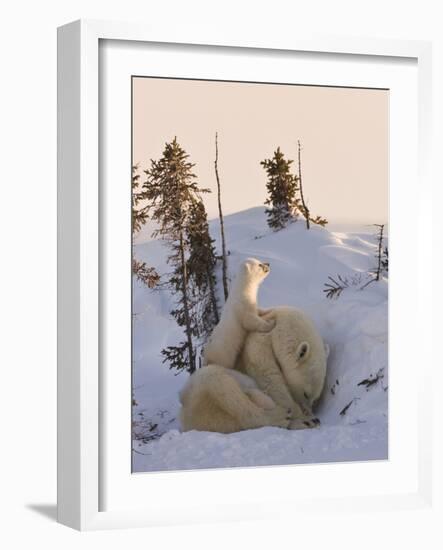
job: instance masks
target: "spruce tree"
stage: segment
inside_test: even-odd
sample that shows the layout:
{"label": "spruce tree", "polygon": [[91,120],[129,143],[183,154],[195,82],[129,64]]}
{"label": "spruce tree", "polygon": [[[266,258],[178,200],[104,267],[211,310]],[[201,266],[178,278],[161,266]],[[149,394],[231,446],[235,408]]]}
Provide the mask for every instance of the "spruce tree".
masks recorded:
{"label": "spruce tree", "polygon": [[382,264],[383,272],[384,270],[387,274],[389,270],[389,253],[388,248],[386,245],[383,251]]}
{"label": "spruce tree", "polygon": [[191,286],[198,297],[197,304],[198,309],[197,320],[199,337],[205,341],[219,320],[216,293],[216,279],[215,275],[216,257],[214,242],[210,235],[207,214],[202,200],[194,200],[191,206],[187,234],[187,243],[189,250],[189,255],[187,259],[189,280]]}
{"label": "spruce tree", "polygon": [[[140,205],[146,198],[145,193],[139,189],[140,183],[140,176],[138,172],[138,166],[132,166],[132,233],[133,237],[138,233],[146,222],[148,214],[146,205],[142,206]],[[138,280],[145,284],[150,288],[154,288],[158,284],[160,277],[155,269],[155,268],[148,266],[145,262],[139,261],[135,258],[133,252],[132,261],[132,271]]]}
{"label": "spruce tree", "polygon": [[139,205],[146,199],[146,195],[144,191],[140,190],[140,175],[138,172],[138,165],[134,165],[136,166],[132,166],[132,234],[134,235],[140,231],[142,227],[146,222],[148,216],[147,205],[141,206]]}
{"label": "spruce tree", "polygon": [[383,246],[384,230],[385,224],[374,224],[374,226],[378,228],[377,241],[377,252],[376,256],[377,262],[377,266],[374,270],[375,278],[376,281],[379,281],[383,273],[384,269],[384,255]]}
{"label": "spruce tree", "polygon": [[[209,190],[199,188],[193,170],[194,164],[188,161],[189,156],[175,139],[167,144],[159,161],[151,160],[151,167],[145,171],[147,178],[143,185],[143,190],[147,199],[150,218],[157,223],[158,227],[153,233],[153,237],[160,237],[167,242],[170,252],[167,261],[172,268],[166,283],[176,299],[176,307],[171,313],[178,325],[184,328],[184,340],[176,346],[170,346],[162,351],[164,361],[168,361],[171,368],[193,372],[196,368],[197,353],[193,339],[200,337],[199,316],[200,290],[195,281],[200,281],[202,267],[192,257],[202,253],[203,247],[194,245],[202,236],[201,207],[202,203],[200,194]],[[192,248],[199,249],[198,254]]]}
{"label": "spruce tree", "polygon": [[278,231],[297,219],[297,192],[299,191],[298,178],[291,173],[291,165],[293,161],[285,158],[279,146],[271,159],[266,159],[260,162],[267,174],[268,178],[266,185],[268,193],[268,197],[265,202],[265,205],[270,206],[266,210],[268,224],[271,229]]}

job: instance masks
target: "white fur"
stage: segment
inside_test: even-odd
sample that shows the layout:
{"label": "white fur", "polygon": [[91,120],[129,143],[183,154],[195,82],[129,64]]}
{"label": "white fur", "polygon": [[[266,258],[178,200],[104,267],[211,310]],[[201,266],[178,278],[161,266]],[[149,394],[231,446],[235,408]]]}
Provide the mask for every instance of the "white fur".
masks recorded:
{"label": "white fur", "polygon": [[182,406],[180,413],[180,420],[183,431],[195,430],[228,433],[267,426],[288,427],[291,420],[291,411],[276,405],[269,397],[259,390],[253,379],[235,370],[216,365],[208,365],[198,370],[191,375],[180,394]]}
{"label": "white fur", "polygon": [[[195,372],[189,379],[180,395],[182,406],[180,417],[183,430],[200,430],[227,433],[264,426],[277,426],[298,429],[313,428],[319,424],[312,414],[312,406],[320,395],[324,384],[327,357],[325,345],[311,321],[300,311],[294,308],[279,307],[272,310],[277,326],[269,333],[252,332],[247,336],[243,351],[234,370],[211,364]],[[291,419],[288,423],[288,411]]]}
{"label": "white fur", "polygon": [[330,349],[324,342],[310,319],[300,310],[288,307],[277,307],[272,310],[276,323],[274,330],[268,334],[251,333],[247,337],[242,354],[237,367],[255,380],[261,390],[271,397],[276,404],[294,409],[298,405],[306,416],[311,416],[313,406],[320,396],[325,382],[327,357]]}
{"label": "white fur", "polygon": [[233,368],[240,352],[248,332],[268,332],[273,329],[275,322],[271,319],[264,319],[259,316],[267,312],[257,308],[257,294],[259,285],[269,273],[269,265],[265,264],[254,258],[249,258],[242,265],[230,290],[228,298],[224,306],[220,320],[214,329],[204,351],[204,364],[210,364],[221,365],[227,368]]}

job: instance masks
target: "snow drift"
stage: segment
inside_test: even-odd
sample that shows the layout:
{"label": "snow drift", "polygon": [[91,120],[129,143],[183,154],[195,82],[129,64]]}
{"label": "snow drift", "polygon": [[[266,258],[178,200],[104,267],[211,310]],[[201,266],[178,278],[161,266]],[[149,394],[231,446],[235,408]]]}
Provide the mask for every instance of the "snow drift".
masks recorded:
{"label": "snow drift", "polygon": [[[324,392],[316,412],[321,421],[320,429],[291,431],[270,427],[230,434],[199,432],[181,433],[178,421],[178,393],[189,374],[177,374],[162,363],[161,349],[178,342],[183,333],[169,314],[174,304],[167,290],[151,290],[134,280],[133,375],[134,410],[133,415],[133,468],[134,472],[204,468],[290,464],[379,459],[388,458],[388,284],[386,277],[359,290],[367,278],[367,273],[375,267],[377,246],[374,228],[369,226],[358,232],[337,232],[314,225],[308,232],[302,219],[276,234],[268,229],[263,207],[257,207],[225,217],[225,228],[229,257],[229,272],[234,275],[240,262],[250,255],[271,263],[271,272],[259,291],[259,307],[290,305],[303,309],[312,319],[330,348],[327,377]],[[134,245],[135,258],[145,261],[160,273],[168,271],[166,263],[167,250],[161,241],[155,240]],[[339,274],[351,283],[337,299],[327,299],[323,290],[329,275],[335,278]],[[218,241],[219,231],[218,220],[210,223],[211,234]]]}

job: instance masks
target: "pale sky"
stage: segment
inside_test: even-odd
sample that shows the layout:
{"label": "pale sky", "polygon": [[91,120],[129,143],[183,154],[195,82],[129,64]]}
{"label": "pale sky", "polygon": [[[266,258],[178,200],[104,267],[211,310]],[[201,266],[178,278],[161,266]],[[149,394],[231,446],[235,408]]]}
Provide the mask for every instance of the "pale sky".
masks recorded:
{"label": "pale sky", "polygon": [[279,145],[287,158],[294,159],[293,170],[297,169],[297,139],[301,140],[304,194],[313,215],[321,215],[333,223],[371,224],[388,222],[389,134],[389,92],[385,90],[356,89],[164,79],[138,77],[133,79],[133,163],[144,169],[148,167],[151,159],[159,159],[166,143],[175,137],[190,156],[200,187],[209,187],[214,192],[204,197],[209,218],[217,217],[216,186],[214,167],[216,130],[219,137],[219,169],[224,213],[228,214],[263,204],[266,197],[266,174],[259,161],[270,157]]}

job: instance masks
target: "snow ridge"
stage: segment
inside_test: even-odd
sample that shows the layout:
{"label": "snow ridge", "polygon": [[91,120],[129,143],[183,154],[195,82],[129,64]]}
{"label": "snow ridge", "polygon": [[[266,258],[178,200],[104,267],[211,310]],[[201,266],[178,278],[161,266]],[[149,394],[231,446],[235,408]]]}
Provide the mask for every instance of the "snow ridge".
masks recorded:
{"label": "snow ridge", "polygon": [[[340,275],[357,280],[364,279],[375,265],[376,241],[374,229],[368,226],[357,232],[335,232],[315,225],[308,232],[301,220],[276,233],[268,229],[263,207],[257,207],[225,217],[225,228],[229,257],[229,272],[235,273],[241,261],[252,256],[271,263],[271,272],[259,291],[259,307],[290,305],[303,309],[312,319],[330,348],[325,390],[316,412],[321,421],[320,429],[291,431],[270,427],[230,434],[195,432],[180,433],[177,417],[179,407],[178,394],[188,375],[184,373],[177,375],[162,364],[161,349],[178,341],[182,333],[168,313],[174,304],[166,290],[151,291],[134,280],[133,368],[134,410],[133,470],[137,472],[205,468],[314,463],[357,460],[386,459],[388,454],[388,282],[385,277],[362,290],[356,285],[345,289],[338,299],[326,299],[323,289],[329,276]],[[154,240],[135,245],[135,257],[155,267],[160,274],[167,271],[165,246],[159,241]],[[219,233],[218,220],[210,222],[211,235],[218,240]],[[219,300],[223,303],[219,284]]]}

